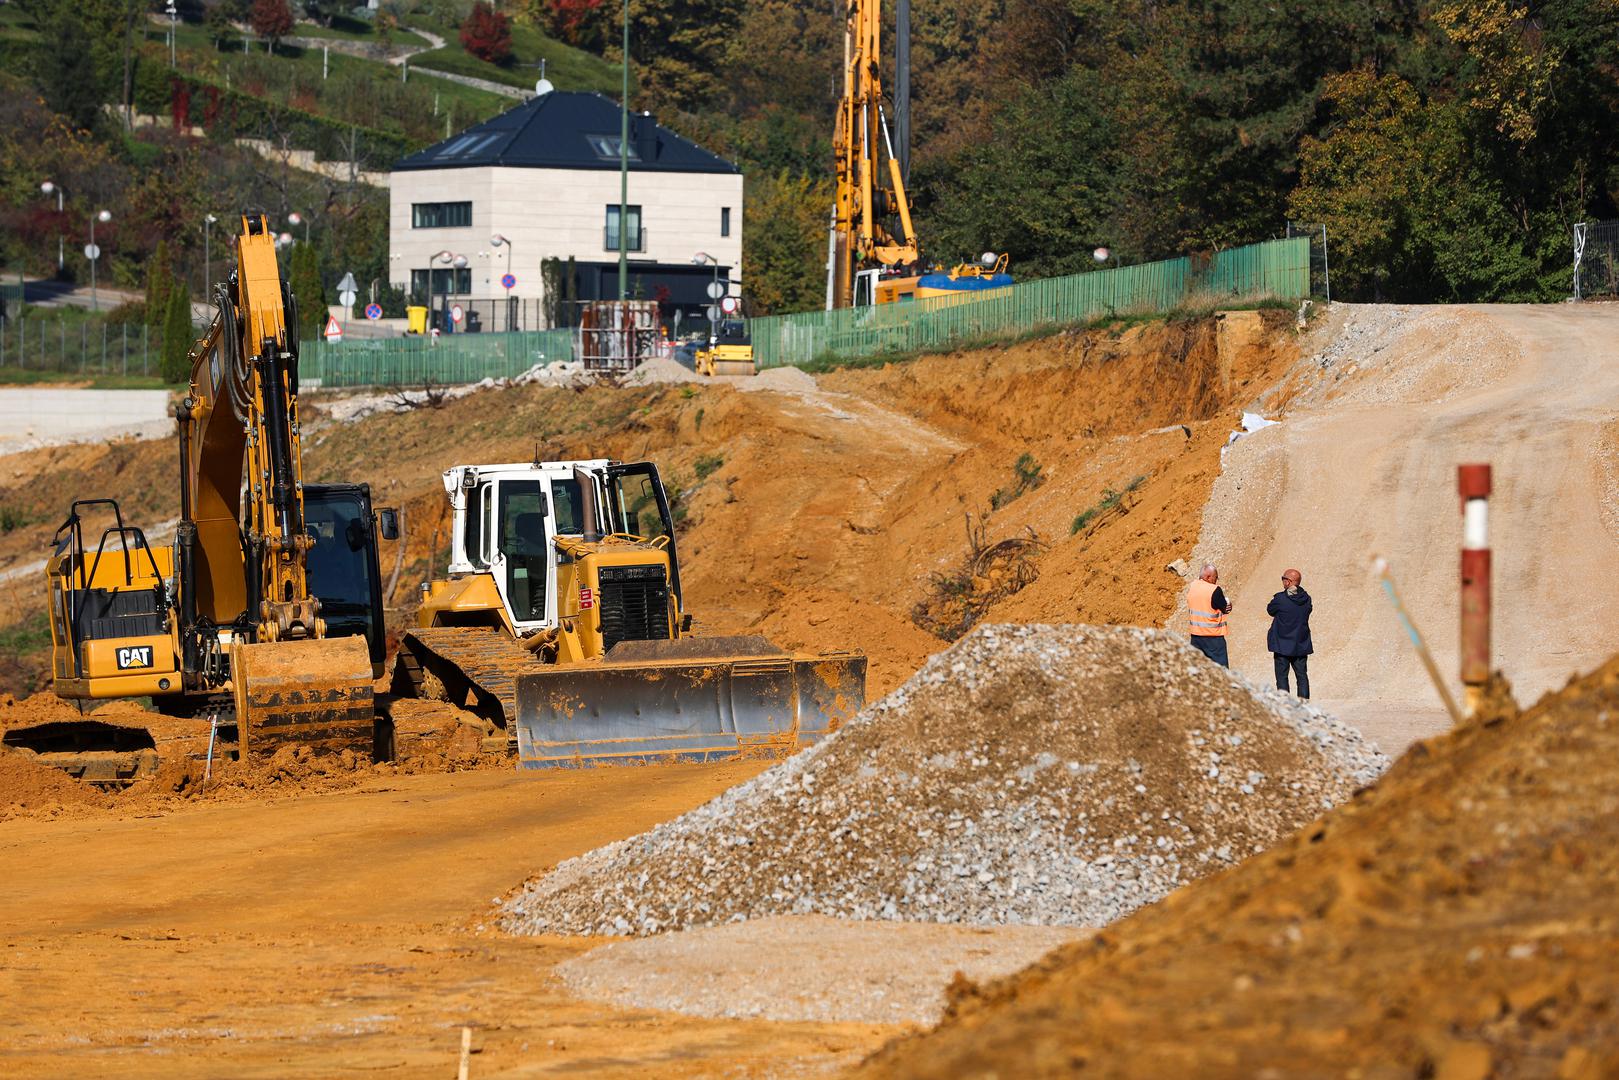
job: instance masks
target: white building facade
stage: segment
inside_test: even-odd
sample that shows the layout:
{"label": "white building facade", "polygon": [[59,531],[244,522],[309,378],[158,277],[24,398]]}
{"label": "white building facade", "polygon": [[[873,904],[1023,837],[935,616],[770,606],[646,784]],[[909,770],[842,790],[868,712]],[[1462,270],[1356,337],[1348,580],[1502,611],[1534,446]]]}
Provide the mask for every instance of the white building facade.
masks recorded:
{"label": "white building facade", "polygon": [[[659,301],[666,325],[695,328],[703,324],[711,284],[718,278],[729,295],[740,295],[743,177],[738,167],[659,126],[646,114],[631,116],[628,215],[620,222],[619,104],[598,94],[554,91],[396,163],[390,178],[390,283],[435,310],[457,305],[469,315],[456,330],[538,329],[551,318],[570,326],[576,317],[564,300],[617,299],[621,233],[627,247],[629,298]],[[556,259],[557,304],[544,306],[542,264]],[[508,290],[501,281],[508,272],[515,281]],[[571,258],[572,285],[566,281]]]}

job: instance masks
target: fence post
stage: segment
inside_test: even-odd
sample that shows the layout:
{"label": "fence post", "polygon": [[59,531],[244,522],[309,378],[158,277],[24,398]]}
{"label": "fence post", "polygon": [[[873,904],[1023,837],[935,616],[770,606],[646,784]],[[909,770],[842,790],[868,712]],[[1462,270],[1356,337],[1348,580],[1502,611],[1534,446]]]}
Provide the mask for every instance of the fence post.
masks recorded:
{"label": "fence post", "polygon": [[122,356],[121,367],[121,374],[127,376],[128,372],[128,345],[127,322],[121,325]]}
{"label": "fence post", "polygon": [[[59,332],[59,358],[61,363],[60,370],[67,370],[67,366],[65,360],[65,321],[60,315],[58,320]],[[82,368],[82,356],[81,358],[81,370]]]}
{"label": "fence post", "polygon": [[104,374],[106,372],[107,360],[108,328],[104,320],[102,326],[102,346],[101,369]]}
{"label": "fence post", "polygon": [[149,326],[143,324],[142,333],[142,372],[143,376],[149,374],[148,365]]}
{"label": "fence post", "polygon": [[88,322],[81,322],[81,356],[87,351],[87,334]]}

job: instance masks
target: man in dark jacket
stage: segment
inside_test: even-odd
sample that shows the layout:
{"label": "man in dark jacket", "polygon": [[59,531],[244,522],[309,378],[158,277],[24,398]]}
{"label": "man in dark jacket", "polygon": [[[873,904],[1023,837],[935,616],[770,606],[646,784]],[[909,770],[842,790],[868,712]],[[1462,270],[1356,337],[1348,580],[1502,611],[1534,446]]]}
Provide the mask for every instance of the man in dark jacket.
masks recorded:
{"label": "man in dark jacket", "polygon": [[1277,593],[1266,607],[1273,620],[1268,633],[1267,648],[1274,654],[1277,688],[1285,692],[1289,690],[1289,668],[1296,674],[1299,698],[1308,700],[1310,696],[1306,659],[1313,651],[1309,625],[1312,602],[1310,596],[1301,587],[1301,574],[1295,569],[1287,569],[1282,576],[1283,590]]}

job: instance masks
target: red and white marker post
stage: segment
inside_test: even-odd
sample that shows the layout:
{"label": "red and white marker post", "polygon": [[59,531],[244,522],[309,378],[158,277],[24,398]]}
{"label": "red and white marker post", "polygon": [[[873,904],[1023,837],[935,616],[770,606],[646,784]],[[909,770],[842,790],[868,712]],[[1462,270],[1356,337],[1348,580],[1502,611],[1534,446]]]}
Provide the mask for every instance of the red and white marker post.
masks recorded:
{"label": "red and white marker post", "polygon": [[1491,670],[1491,553],[1488,543],[1488,500],[1491,490],[1491,466],[1486,463],[1458,466],[1458,484],[1463,522],[1463,541],[1461,553],[1461,628],[1460,641],[1461,677],[1464,687],[1466,713],[1472,715],[1478,711]]}

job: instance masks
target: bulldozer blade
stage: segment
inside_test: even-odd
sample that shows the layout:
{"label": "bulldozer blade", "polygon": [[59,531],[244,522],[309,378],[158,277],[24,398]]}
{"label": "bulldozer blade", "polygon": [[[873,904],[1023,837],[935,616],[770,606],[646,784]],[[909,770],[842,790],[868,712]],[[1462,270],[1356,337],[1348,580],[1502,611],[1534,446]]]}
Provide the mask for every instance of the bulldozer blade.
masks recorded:
{"label": "bulldozer blade", "polygon": [[[866,658],[860,654],[726,656],[724,645],[715,641],[717,654],[704,658],[676,655],[654,660],[621,660],[616,649],[605,663],[546,667],[519,676],[516,681],[519,768],[538,768],[614,761],[711,760],[752,753],[789,754],[836,729],[863,707]],[[709,644],[699,639],[670,645]]]}
{"label": "bulldozer blade", "polygon": [[349,750],[369,755],[373,747],[375,716],[371,663],[365,637],[335,638],[268,642],[232,646],[231,663],[242,756],[268,757],[283,745],[303,744],[318,752]]}

